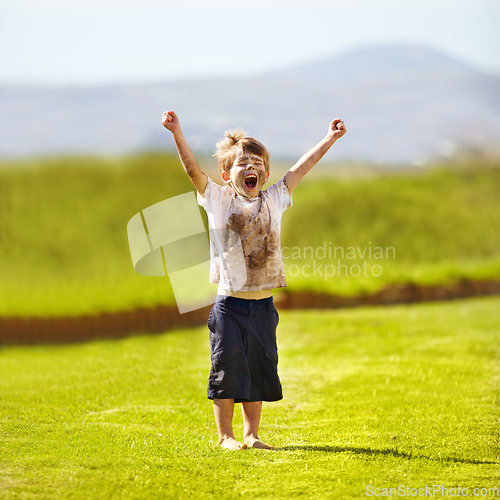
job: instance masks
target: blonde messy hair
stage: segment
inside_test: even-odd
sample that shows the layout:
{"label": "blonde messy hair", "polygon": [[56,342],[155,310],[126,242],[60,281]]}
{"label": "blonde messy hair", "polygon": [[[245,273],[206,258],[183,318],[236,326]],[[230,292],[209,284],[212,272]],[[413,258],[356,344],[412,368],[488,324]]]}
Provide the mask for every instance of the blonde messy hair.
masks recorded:
{"label": "blonde messy hair", "polygon": [[255,139],[247,136],[247,132],[240,127],[239,127],[234,130],[225,132],[225,138],[216,144],[217,150],[214,155],[218,160],[220,167],[222,173],[224,171],[229,172],[234,162],[235,157],[238,152],[257,155],[262,158],[266,171],[269,171],[269,153],[264,145]]}

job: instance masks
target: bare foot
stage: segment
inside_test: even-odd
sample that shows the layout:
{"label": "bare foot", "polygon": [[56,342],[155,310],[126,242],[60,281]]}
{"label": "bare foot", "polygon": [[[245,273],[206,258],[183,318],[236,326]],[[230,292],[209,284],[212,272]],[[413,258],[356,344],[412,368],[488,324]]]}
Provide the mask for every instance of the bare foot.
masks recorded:
{"label": "bare foot", "polygon": [[220,438],[219,443],[221,446],[223,448],[231,450],[242,450],[247,448],[247,444],[242,443],[238,442],[235,438],[229,436],[227,437]]}
{"label": "bare foot", "polygon": [[263,442],[256,436],[250,436],[246,438],[245,439],[245,444],[250,448],[262,449],[271,450],[276,450],[276,448],[272,446],[268,445]]}

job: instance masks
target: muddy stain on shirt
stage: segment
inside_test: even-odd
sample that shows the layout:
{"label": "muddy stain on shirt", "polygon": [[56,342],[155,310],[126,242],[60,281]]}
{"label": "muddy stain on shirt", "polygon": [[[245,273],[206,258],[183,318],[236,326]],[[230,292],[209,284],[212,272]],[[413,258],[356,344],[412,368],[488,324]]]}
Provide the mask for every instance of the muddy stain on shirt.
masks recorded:
{"label": "muddy stain on shirt", "polygon": [[245,286],[250,287],[258,286],[269,282],[269,278],[281,280],[279,269],[281,268],[280,251],[279,225],[272,223],[269,207],[263,203],[262,193],[257,202],[257,206],[252,204],[245,210],[231,214],[228,219],[227,228],[237,233],[240,237],[246,265],[247,279]]}

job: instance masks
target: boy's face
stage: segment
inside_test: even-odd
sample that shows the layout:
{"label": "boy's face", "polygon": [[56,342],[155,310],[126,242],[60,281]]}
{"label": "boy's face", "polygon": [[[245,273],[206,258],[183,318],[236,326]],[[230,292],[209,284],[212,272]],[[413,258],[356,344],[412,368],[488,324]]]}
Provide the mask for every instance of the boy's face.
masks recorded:
{"label": "boy's face", "polygon": [[247,153],[241,151],[235,156],[233,164],[229,172],[222,172],[222,177],[225,182],[233,188],[235,192],[241,196],[248,198],[252,198],[258,196],[263,186],[268,179],[269,175],[269,171],[267,171],[262,158],[258,155]]}

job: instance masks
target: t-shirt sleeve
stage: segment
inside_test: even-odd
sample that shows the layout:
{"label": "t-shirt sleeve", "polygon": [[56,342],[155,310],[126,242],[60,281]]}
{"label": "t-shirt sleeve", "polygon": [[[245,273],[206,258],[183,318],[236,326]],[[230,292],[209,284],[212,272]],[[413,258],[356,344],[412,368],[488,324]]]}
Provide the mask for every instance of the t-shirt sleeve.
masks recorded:
{"label": "t-shirt sleeve", "polygon": [[208,176],[206,186],[203,195],[197,192],[197,200],[198,204],[204,208],[207,212],[211,210],[214,205],[214,203],[222,197],[222,190],[219,185],[215,183]]}
{"label": "t-shirt sleeve", "polygon": [[277,207],[280,212],[283,212],[289,207],[293,205],[292,197],[289,192],[287,183],[284,177],[273,185],[266,189],[266,192],[270,199],[273,204]]}

